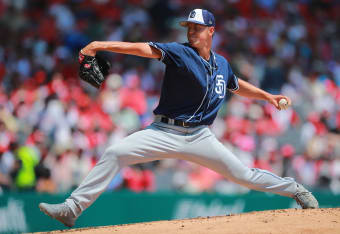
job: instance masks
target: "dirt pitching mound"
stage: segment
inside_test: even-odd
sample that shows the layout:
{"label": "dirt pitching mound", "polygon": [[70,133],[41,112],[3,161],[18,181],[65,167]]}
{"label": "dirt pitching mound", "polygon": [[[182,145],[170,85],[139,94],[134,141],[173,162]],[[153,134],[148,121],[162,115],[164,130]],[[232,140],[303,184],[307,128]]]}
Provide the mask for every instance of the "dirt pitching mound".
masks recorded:
{"label": "dirt pitching mound", "polygon": [[73,233],[90,234],[108,233],[131,234],[161,234],[165,233],[170,234],[224,234],[228,233],[239,234],[246,234],[253,233],[258,234],[262,233],[281,234],[318,234],[322,233],[333,234],[340,234],[340,208],[325,208],[321,209],[309,210],[294,209],[276,210],[245,213],[236,215],[212,217],[167,221],[162,221],[122,225],[99,227],[75,229],[50,232],[53,233]]}

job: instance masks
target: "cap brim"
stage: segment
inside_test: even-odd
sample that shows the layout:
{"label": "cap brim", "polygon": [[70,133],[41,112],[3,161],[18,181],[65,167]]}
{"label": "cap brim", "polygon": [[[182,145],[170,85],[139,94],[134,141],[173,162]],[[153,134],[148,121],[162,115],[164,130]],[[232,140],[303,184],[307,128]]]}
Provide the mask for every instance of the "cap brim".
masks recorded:
{"label": "cap brim", "polygon": [[179,22],[180,26],[185,27],[187,27],[188,23],[192,23],[199,24],[204,26],[208,26],[207,25],[203,23],[198,21],[195,21],[191,20],[193,21],[186,20],[185,21],[181,21]]}

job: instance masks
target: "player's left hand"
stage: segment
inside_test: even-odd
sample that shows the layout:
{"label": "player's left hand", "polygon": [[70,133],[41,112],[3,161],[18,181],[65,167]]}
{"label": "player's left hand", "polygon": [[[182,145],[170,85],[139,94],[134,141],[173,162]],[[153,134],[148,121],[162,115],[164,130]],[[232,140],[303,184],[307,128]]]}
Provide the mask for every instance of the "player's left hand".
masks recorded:
{"label": "player's left hand", "polygon": [[101,84],[104,82],[105,78],[108,74],[111,67],[111,66],[110,62],[103,58],[97,55],[93,56],[85,55],[81,53],[80,51],[78,60],[80,65],[79,70],[79,77],[83,80],[87,82],[96,88],[100,88]]}
{"label": "player's left hand", "polygon": [[82,48],[80,52],[84,55],[91,56],[93,56],[93,58],[96,54],[96,50],[97,46],[95,41],[93,42],[92,42],[87,45],[83,48]]}
{"label": "player's left hand", "polygon": [[286,99],[288,103],[287,105],[287,109],[290,105],[291,107],[291,99],[289,97],[282,95],[270,95],[270,97],[268,97],[268,102],[275,106],[278,110],[282,110],[281,109],[279,105],[279,101],[282,99]]}

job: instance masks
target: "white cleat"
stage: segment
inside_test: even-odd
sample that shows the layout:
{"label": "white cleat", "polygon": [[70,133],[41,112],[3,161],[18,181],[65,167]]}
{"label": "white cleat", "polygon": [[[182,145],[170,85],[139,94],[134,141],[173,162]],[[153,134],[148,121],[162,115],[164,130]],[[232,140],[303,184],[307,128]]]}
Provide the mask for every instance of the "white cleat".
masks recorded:
{"label": "white cleat", "polygon": [[68,227],[73,227],[77,218],[73,213],[71,209],[65,203],[55,204],[40,203],[39,206],[40,210],[50,217],[55,219],[59,221]]}
{"label": "white cleat", "polygon": [[312,209],[319,208],[319,206],[318,202],[311,192],[310,192],[306,189],[300,184],[297,184],[297,191],[293,197],[296,201],[302,208],[303,209]]}

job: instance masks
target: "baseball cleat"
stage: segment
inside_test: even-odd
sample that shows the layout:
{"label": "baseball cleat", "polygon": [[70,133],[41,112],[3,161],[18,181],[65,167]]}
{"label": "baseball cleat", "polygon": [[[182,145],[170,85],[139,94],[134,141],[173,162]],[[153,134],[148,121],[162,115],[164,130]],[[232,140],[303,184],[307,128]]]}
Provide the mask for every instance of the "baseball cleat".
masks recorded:
{"label": "baseball cleat", "polygon": [[54,204],[40,203],[39,206],[40,210],[50,217],[55,219],[59,221],[68,227],[73,227],[77,218],[76,217],[73,213],[71,209],[64,203],[58,204]]}
{"label": "baseball cleat", "polygon": [[296,201],[302,208],[303,209],[310,209],[319,208],[319,206],[318,202],[311,192],[310,192],[301,185],[302,184],[297,184],[297,191],[293,197]]}

